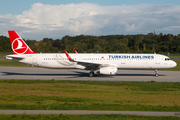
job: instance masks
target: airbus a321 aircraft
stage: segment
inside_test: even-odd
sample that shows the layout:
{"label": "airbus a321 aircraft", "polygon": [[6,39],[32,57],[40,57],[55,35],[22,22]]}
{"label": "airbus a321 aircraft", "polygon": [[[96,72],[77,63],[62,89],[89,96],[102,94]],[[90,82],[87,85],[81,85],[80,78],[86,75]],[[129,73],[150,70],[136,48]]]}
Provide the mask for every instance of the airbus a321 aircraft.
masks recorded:
{"label": "airbus a321 aircraft", "polygon": [[109,75],[114,75],[116,74],[118,69],[154,69],[155,71],[155,76],[158,76],[158,72],[157,69],[166,69],[175,67],[177,64],[168,57],[164,55],[156,54],[130,54],[122,53],[124,54],[112,53],[100,54],[82,53],[84,54],[78,53],[74,53],[68,54],[65,50],[64,52],[66,53],[53,53],[55,54],[47,53],[36,53],[32,51],[29,47],[23,40],[16,32],[17,31],[8,31],[12,48],[13,52],[13,55],[8,55],[7,54],[6,59],[35,66],[47,68],[64,69],[72,69],[76,68],[77,69],[88,70],[90,71],[89,76],[91,77],[93,76],[95,72],[100,74]]}

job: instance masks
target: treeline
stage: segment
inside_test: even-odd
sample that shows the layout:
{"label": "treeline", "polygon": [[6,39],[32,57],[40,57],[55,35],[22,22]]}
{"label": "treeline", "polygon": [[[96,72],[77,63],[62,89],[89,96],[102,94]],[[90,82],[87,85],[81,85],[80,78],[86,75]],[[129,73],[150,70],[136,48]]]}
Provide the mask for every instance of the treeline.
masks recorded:
{"label": "treeline", "polygon": [[[137,34],[139,35],[117,35],[97,36],[81,35],[73,37],[71,36],[66,36],[61,39],[44,38],[44,39],[40,41],[32,40],[25,40],[26,42],[33,51],[37,52],[50,53],[59,52],[63,52],[63,50],[67,50],[69,53],[74,51],[72,50],[76,50],[81,53],[154,53],[152,52],[161,53],[179,53],[180,51],[180,34],[176,36],[175,34],[175,36],[171,34],[164,34],[164,36],[161,32],[159,35],[155,35],[152,33],[150,33],[146,35]],[[10,43],[9,38],[4,36],[0,36],[0,52],[12,52]]]}

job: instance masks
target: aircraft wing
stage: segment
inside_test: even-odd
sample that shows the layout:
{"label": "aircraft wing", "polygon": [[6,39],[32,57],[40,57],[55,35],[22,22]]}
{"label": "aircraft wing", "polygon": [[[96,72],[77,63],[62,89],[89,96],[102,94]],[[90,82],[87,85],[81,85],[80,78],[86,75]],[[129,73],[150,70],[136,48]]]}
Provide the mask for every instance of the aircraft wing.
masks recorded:
{"label": "aircraft wing", "polygon": [[86,67],[86,69],[96,69],[101,67],[102,65],[103,64],[93,63],[86,62],[76,61],[77,63],[78,64]]}
{"label": "aircraft wing", "polygon": [[97,69],[101,67],[108,67],[113,65],[108,64],[104,64],[96,63],[86,62],[73,60],[65,50],[64,51],[69,61],[74,62],[76,62],[78,64],[86,67],[86,69]]}

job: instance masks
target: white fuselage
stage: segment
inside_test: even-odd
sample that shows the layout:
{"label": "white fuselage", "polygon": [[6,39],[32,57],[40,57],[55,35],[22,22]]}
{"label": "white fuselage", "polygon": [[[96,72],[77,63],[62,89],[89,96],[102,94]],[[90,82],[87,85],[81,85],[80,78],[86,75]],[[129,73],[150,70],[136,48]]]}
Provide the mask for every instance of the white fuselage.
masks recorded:
{"label": "white fuselage", "polygon": [[[76,61],[78,61],[90,63],[95,63],[107,65],[105,64],[108,64],[118,68],[116,69],[163,69],[172,68],[176,66],[177,65],[175,61],[170,60],[167,56],[158,54],[120,54],[116,53],[96,54],[78,54],[72,53],[68,55],[72,56],[70,57]],[[36,66],[49,68],[64,69],[71,69],[76,68],[81,69],[85,69],[82,65],[78,65],[77,62],[70,62],[64,53],[58,53],[52,54],[46,53],[48,54],[29,54],[17,55],[23,58],[23,59],[20,60],[16,59],[13,60],[19,62]],[[14,55],[10,55],[8,56],[12,56]]]}

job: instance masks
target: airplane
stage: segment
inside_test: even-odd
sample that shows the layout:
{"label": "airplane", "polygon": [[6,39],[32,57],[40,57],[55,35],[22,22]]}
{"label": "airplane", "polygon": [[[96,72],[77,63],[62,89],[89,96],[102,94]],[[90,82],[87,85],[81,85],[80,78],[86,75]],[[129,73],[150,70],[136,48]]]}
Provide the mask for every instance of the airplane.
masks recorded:
{"label": "airplane", "polygon": [[91,71],[89,73],[89,77],[93,77],[95,72],[99,74],[108,75],[114,75],[116,74],[118,69],[135,69],[133,70],[142,69],[146,69],[155,70],[155,76],[158,77],[158,73],[157,69],[165,69],[174,68],[177,64],[167,56],[159,54],[141,54],[119,53],[77,53],[76,49],[74,52],[69,54],[64,49],[64,53],[37,53],[31,50],[31,49],[18,34],[16,31],[8,31],[9,36],[13,53],[12,55],[8,55],[7,54],[6,59],[11,60],[22,63],[40,67],[58,69],[79,69]]}

